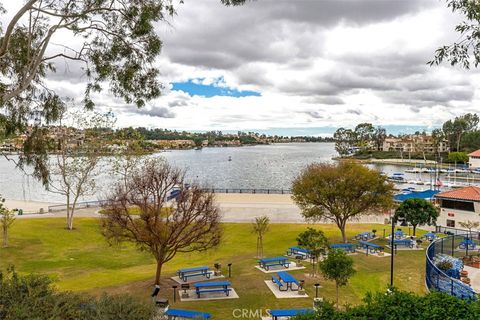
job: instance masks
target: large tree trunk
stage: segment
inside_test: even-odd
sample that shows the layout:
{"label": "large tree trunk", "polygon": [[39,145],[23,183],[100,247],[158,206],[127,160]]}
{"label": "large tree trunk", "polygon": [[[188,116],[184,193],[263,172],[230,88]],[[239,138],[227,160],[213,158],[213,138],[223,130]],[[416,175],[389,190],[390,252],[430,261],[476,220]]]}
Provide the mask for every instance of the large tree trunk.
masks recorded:
{"label": "large tree trunk", "polygon": [[161,272],[162,270],[163,262],[159,261],[157,261],[156,275],[155,278],[155,285],[160,285]]}
{"label": "large tree trunk", "polygon": [[346,223],[344,222],[338,222],[337,225],[341,232],[342,238],[344,243],[347,243],[348,241],[346,234]]}
{"label": "large tree trunk", "polygon": [[413,236],[416,236],[416,229],[417,225],[412,225],[413,227]]}

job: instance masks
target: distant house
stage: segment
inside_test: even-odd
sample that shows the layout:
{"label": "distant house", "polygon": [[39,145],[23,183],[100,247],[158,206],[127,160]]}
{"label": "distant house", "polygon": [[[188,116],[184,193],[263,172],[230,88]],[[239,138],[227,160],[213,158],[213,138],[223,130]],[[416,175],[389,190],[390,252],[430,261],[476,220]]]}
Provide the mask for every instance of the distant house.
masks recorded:
{"label": "distant house", "polygon": [[441,210],[439,218],[437,220],[437,225],[440,225],[450,227],[459,227],[457,222],[476,221],[480,222],[480,187],[474,186],[470,186],[462,188],[438,193],[435,197],[439,202]]}
{"label": "distant house", "polygon": [[480,149],[478,150],[473,152],[468,155],[469,157],[469,166],[472,168],[480,168]]}
{"label": "distant house", "polygon": [[442,140],[436,147],[434,140],[432,136],[420,134],[421,135],[410,135],[402,137],[394,138],[386,138],[383,143],[382,150],[385,151],[394,151],[408,153],[419,153],[423,152],[431,154],[438,152],[449,152],[450,149],[447,140]]}

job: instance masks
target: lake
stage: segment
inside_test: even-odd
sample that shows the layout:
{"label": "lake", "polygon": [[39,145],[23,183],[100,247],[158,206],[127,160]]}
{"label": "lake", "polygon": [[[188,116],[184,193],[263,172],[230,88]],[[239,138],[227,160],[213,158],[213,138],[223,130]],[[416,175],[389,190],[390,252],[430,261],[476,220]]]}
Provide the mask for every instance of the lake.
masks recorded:
{"label": "lake", "polygon": [[[292,181],[308,163],[330,161],[336,154],[333,143],[290,143],[286,144],[263,145],[226,148],[205,148],[201,150],[174,150],[160,153],[153,155],[164,157],[173,165],[183,168],[187,171],[187,180],[191,182],[198,182],[210,188],[235,189],[290,189]],[[63,202],[62,196],[46,191],[40,183],[16,169],[14,163],[1,157],[0,164],[0,194],[4,197],[10,199],[55,202]],[[104,197],[104,193],[115,179],[111,176],[105,174],[96,179],[101,191],[82,200],[97,200]],[[405,169],[392,165],[376,165],[377,169],[388,174]],[[429,178],[424,176],[425,182]],[[404,175],[409,178],[408,174]]]}

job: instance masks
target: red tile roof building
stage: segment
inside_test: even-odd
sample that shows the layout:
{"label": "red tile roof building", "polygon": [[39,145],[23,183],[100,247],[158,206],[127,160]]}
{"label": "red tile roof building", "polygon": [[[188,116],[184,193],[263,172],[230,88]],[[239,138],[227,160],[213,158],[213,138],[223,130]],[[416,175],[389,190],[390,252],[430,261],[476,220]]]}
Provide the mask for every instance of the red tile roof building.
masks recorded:
{"label": "red tile roof building", "polygon": [[435,195],[436,200],[437,199],[440,206],[440,215],[437,221],[437,225],[462,229],[460,222],[465,222],[469,221],[480,222],[480,187],[474,186],[469,186],[463,188],[441,192]]}
{"label": "red tile roof building", "polygon": [[480,149],[478,150],[473,152],[469,154],[469,164],[470,168],[480,168]]}
{"label": "red tile roof building", "polygon": [[436,198],[451,199],[462,200],[471,201],[475,201],[480,202],[480,187],[472,186],[457,189],[443,192],[436,194]]}

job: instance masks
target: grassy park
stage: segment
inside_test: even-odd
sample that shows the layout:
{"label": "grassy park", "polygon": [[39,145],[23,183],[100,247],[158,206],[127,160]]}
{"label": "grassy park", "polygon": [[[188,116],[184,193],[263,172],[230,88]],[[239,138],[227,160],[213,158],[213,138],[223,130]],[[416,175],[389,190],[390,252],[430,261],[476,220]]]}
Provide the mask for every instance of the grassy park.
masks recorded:
{"label": "grassy park", "polygon": [[[55,280],[58,287],[63,290],[82,291],[97,295],[103,292],[114,293],[129,293],[140,299],[148,301],[151,292],[155,266],[153,258],[147,253],[138,252],[132,245],[110,246],[100,233],[98,219],[88,218],[76,219],[76,230],[70,231],[64,229],[65,219],[51,218],[47,219],[18,219],[11,229],[10,247],[0,249],[0,269],[4,269],[13,264],[19,273],[37,273],[48,274]],[[173,306],[189,309],[211,312],[216,318],[223,319],[228,318],[234,308],[263,309],[311,306],[315,291],[313,284],[317,282],[321,283],[320,296],[334,301],[335,289],[333,282],[327,282],[320,277],[310,278],[307,269],[292,272],[297,278],[306,280],[306,288],[309,298],[291,299],[276,299],[263,282],[271,277],[255,269],[256,238],[252,232],[250,224],[223,224],[224,235],[221,245],[216,249],[207,252],[178,255],[164,266],[161,296],[167,297],[173,302],[172,282],[168,279],[177,269],[202,265],[213,267],[213,263],[218,262],[222,264],[223,274],[227,274],[227,264],[232,262],[232,287],[239,293],[240,299],[202,302],[178,302]],[[357,272],[346,287],[341,289],[341,304],[358,304],[367,291],[384,290],[389,283],[390,271],[390,257],[372,257],[359,253],[353,256]],[[419,293],[425,292],[424,282],[425,250],[417,251],[400,251],[395,259],[395,284],[398,288]],[[311,225],[299,224],[272,224],[264,240],[265,256],[274,256],[283,255],[288,247],[296,244],[297,235]],[[359,232],[377,229],[377,235],[381,237],[385,228],[388,235],[389,226],[383,225],[353,224],[347,227],[347,234],[350,239]],[[332,244],[341,241],[341,233],[334,225],[315,225],[324,232]],[[375,243],[385,245],[386,240],[376,240]],[[424,231],[418,230],[416,234],[421,235]],[[308,269],[311,264],[305,263]]]}

